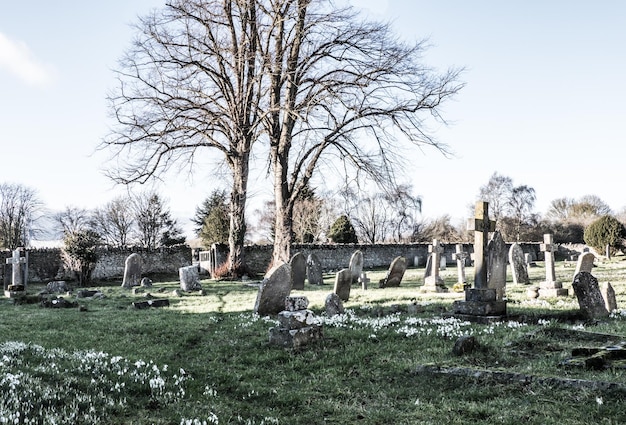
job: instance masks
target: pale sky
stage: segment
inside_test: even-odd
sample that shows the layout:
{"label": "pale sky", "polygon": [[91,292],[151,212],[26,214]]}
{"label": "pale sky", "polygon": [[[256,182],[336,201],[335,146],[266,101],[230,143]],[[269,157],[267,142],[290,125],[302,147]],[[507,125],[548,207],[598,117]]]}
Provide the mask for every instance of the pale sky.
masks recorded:
{"label": "pale sky", "polygon": [[[423,218],[432,218],[445,214],[461,219],[467,215],[467,206],[474,203],[480,187],[496,172],[512,178],[515,185],[529,185],[537,191],[536,213],[544,213],[552,199],[596,194],[616,212],[626,206],[621,182],[626,179],[623,124],[626,120],[626,1],[478,1],[362,0],[353,2],[372,18],[390,20],[399,36],[412,40],[428,37],[432,46],[426,53],[423,61],[442,70],[450,66],[466,67],[462,78],[467,86],[442,110],[450,125],[435,128],[434,135],[456,153],[448,159],[431,149],[407,152],[411,165],[406,171],[417,195],[423,198]],[[115,0],[95,2],[65,0],[20,2],[0,0],[0,182],[20,183],[36,190],[47,208],[58,211],[68,206],[91,208],[102,206],[125,190],[106,179],[100,172],[106,155],[94,152],[112,122],[107,118],[105,95],[115,84],[112,70],[133,36],[129,24],[153,8],[163,6],[164,0]],[[198,170],[192,180],[178,176],[164,176],[158,187],[181,225],[187,228],[196,208],[221,181],[209,169]],[[268,183],[262,188],[251,188],[253,204],[272,194]]]}

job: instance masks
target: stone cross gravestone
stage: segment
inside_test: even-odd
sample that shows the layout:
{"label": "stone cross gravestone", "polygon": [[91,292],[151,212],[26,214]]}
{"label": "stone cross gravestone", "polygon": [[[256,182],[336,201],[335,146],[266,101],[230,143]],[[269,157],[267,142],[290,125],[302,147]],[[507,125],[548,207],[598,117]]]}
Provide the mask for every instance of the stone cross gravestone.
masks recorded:
{"label": "stone cross gravestone", "polygon": [[443,247],[440,243],[438,239],[434,239],[432,244],[428,246],[429,254],[429,258],[427,261],[427,267],[425,272],[424,285],[424,290],[428,290],[436,292],[445,292],[445,287],[443,279],[440,277],[439,272],[441,264],[441,255],[444,251]]}
{"label": "stone cross gravestone", "polygon": [[578,257],[577,264],[575,271],[574,276],[583,271],[590,273],[592,272],[595,259],[595,255],[591,252],[584,252]]}
{"label": "stone cross gravestone", "polygon": [[292,257],[290,261],[292,276],[292,289],[299,290],[304,289],[304,284],[306,277],[306,259],[303,253],[299,252]]}
{"label": "stone cross gravestone", "polygon": [[485,317],[500,317],[506,314],[506,301],[496,299],[496,288],[489,288],[487,261],[489,257],[489,252],[487,251],[489,239],[489,232],[495,231],[495,222],[489,220],[488,209],[488,203],[480,201],[476,203],[474,218],[469,220],[468,225],[468,230],[474,230],[474,262],[475,266],[474,287],[465,289],[465,301],[455,301],[453,304],[453,311],[456,316],[461,316],[471,320],[484,320]]}
{"label": "stone cross gravestone", "polygon": [[22,292],[25,290],[27,278],[27,257],[22,257],[21,254],[22,248],[18,248],[12,251],[12,256],[6,259],[6,264],[10,264],[12,267],[11,284],[4,289],[10,292]]}
{"label": "stone cross gravestone", "polygon": [[514,284],[529,284],[530,281],[527,268],[527,264],[525,258],[523,250],[518,242],[512,244],[509,250],[509,261],[511,265],[512,273],[512,279]]}
{"label": "stone cross gravestone", "polygon": [[502,301],[505,295],[506,279],[506,271],[508,251],[505,243],[499,231],[495,231],[488,245],[487,251],[488,253],[488,265],[487,270],[488,278],[488,288],[493,288],[496,292],[496,301]]}
{"label": "stone cross gravestone", "polygon": [[465,264],[466,260],[469,256],[468,253],[463,251],[463,244],[456,244],[455,248],[455,252],[453,258],[457,263],[457,271],[458,283],[463,285],[467,283],[467,280],[465,274]]}
{"label": "stone cross gravestone", "polygon": [[334,288],[334,293],[336,293],[342,301],[348,301],[350,295],[350,291],[352,283],[352,271],[349,269],[343,269],[336,273]]}
{"label": "stone cross gravestone", "polygon": [[581,272],[575,276],[572,285],[578,301],[582,314],[588,319],[594,319],[608,316],[609,313],[605,305],[605,301],[600,290],[597,279],[594,276],[587,272]]}
{"label": "stone cross gravestone", "polygon": [[141,278],[143,263],[141,256],[137,253],[132,253],[126,258],[125,262],[125,266],[123,280],[121,287],[125,288],[130,288],[141,285]]}
{"label": "stone cross gravestone", "polygon": [[312,253],[307,256],[307,267],[306,271],[307,277],[309,284],[314,285],[319,285],[323,284],[323,273],[321,263],[318,258],[315,254]]}
{"label": "stone cross gravestone", "polygon": [[349,264],[349,269],[352,275],[352,283],[357,282],[360,276],[363,271],[363,254],[359,249],[352,254]]}
{"label": "stone cross gravestone", "polygon": [[542,297],[547,297],[568,296],[568,289],[562,287],[562,283],[556,281],[554,253],[557,249],[557,245],[553,243],[553,234],[544,234],[544,243],[540,244],[540,249],[544,254],[544,262],[545,266],[546,280],[540,283],[539,296]]}
{"label": "stone cross gravestone", "polygon": [[277,314],[285,308],[285,300],[290,294],[292,287],[292,274],[290,264],[283,263],[270,269],[261,283],[257,295],[254,308],[254,312],[262,316]]}
{"label": "stone cross gravestone", "polygon": [[392,262],[385,278],[380,280],[379,285],[380,288],[391,287],[396,287],[400,286],[400,284],[407,267],[407,263],[405,258],[401,256],[397,256]]}

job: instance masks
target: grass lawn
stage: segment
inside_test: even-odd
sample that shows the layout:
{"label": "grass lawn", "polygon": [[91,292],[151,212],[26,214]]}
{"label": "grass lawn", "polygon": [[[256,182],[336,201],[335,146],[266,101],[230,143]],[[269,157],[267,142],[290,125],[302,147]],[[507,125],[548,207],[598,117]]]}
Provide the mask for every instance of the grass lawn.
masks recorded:
{"label": "grass lawn", "polygon": [[[367,271],[371,281],[368,291],[354,285],[345,315],[324,319],[324,300],[333,288],[334,275],[325,275],[325,284],[294,292],[309,297],[310,307],[323,321],[324,338],[317,343],[294,351],[268,345],[268,330],[277,324],[276,319],[252,314],[257,288],[238,282],[201,281],[206,294],[171,295],[178,285],[176,280],[156,282],[149,291],[156,297],[170,299],[170,307],[136,310],[130,304],[145,297],[120,288],[121,281],[96,286],[106,295],[101,299],[74,299],[82,308],[53,309],[33,304],[14,305],[12,300],[0,299],[0,423],[75,424],[514,424],[613,424],[626,423],[626,372],[617,361],[612,369],[592,370],[560,366],[575,348],[604,346],[626,340],[626,310],[616,310],[609,319],[593,322],[572,319],[579,308],[570,286],[576,264],[557,261],[557,279],[570,289],[569,297],[528,301],[524,285],[507,285],[508,315],[525,320],[478,325],[447,317],[453,301],[464,297],[460,293],[422,294],[423,269],[409,269],[400,287],[379,289],[377,283],[385,271]],[[599,262],[593,273],[600,282],[610,281],[616,292],[619,307],[626,306],[626,258]],[[461,335],[473,335],[479,344],[473,352],[458,357],[452,354],[454,343]],[[469,371],[466,375],[424,373],[422,366]],[[534,285],[546,277],[541,262],[529,271]],[[533,380],[499,379],[483,371],[517,374]],[[449,289],[457,281],[455,267],[441,272]],[[28,291],[36,294],[42,285],[31,284]],[[470,280],[474,271],[469,267],[466,274]]]}

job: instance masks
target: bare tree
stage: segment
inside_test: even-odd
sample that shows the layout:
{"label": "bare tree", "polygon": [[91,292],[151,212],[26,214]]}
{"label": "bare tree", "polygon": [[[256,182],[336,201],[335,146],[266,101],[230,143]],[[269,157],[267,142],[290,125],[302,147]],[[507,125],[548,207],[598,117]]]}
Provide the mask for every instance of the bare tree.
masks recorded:
{"label": "bare tree", "polygon": [[95,210],[91,218],[91,226],[102,238],[108,245],[119,247],[130,245],[134,226],[134,212],[132,206],[132,202],[129,196],[124,197],[120,196],[109,202],[101,208]]}
{"label": "bare tree", "polygon": [[521,228],[523,224],[529,221],[532,217],[532,213],[536,199],[535,190],[528,186],[523,185],[512,188],[508,202],[509,211],[514,223],[514,234],[516,242],[520,240]]}
{"label": "bare tree", "polygon": [[[263,22],[256,14],[262,7],[262,2],[247,0],[228,1],[210,0],[171,0],[165,8],[141,19],[137,26],[138,36],[120,63],[118,88],[109,97],[111,111],[118,125],[103,142],[101,148],[111,148],[116,166],[109,176],[117,182],[129,184],[158,177],[176,166],[180,168],[193,165],[195,158],[204,151],[220,152],[232,175],[230,198],[229,266],[232,274],[241,274],[243,263],[243,244],[246,231],[245,210],[248,186],[249,160],[253,143],[258,139],[261,128],[259,124],[268,103],[261,98],[268,93],[262,87],[266,57],[262,53],[259,36]],[[124,157],[128,162],[117,163]]]}
{"label": "bare tree", "polygon": [[163,246],[170,244],[163,241],[173,239],[180,241],[178,234],[180,233],[176,221],[171,218],[171,214],[164,201],[160,195],[153,191],[147,191],[132,196],[132,205],[137,234],[137,241],[140,246],[149,249],[154,249]]}
{"label": "bare tree", "polygon": [[19,184],[4,183],[0,185],[0,243],[5,249],[13,250],[21,246],[27,247],[33,233],[37,231],[34,224],[38,216],[41,212],[43,205],[39,199],[35,190]]}
{"label": "bare tree", "polygon": [[513,182],[511,178],[494,172],[486,185],[480,187],[479,190],[478,200],[489,202],[489,209],[490,217],[496,221],[496,226],[500,226],[501,217],[502,218],[508,215],[509,202],[513,188]]}
{"label": "bare tree", "polygon": [[83,231],[89,229],[90,227],[91,216],[88,210],[74,206],[68,206],[62,211],[55,214],[54,219],[63,236],[71,235],[79,231]]}
{"label": "bare tree", "polygon": [[337,159],[356,172],[367,174],[379,185],[388,186],[394,183],[394,165],[401,161],[399,155],[405,139],[418,146],[429,145],[446,152],[445,146],[436,142],[427,132],[426,117],[440,118],[440,105],[463,87],[458,81],[459,70],[448,70],[440,75],[422,63],[426,43],[408,44],[400,42],[388,25],[367,21],[350,8],[336,10],[331,1],[295,0],[263,2],[264,22],[268,22],[261,37],[267,60],[265,68],[271,75],[269,90],[269,112],[263,120],[270,142],[270,162],[273,174],[275,198],[277,208],[273,260],[277,263],[290,259],[293,209],[299,192],[308,185],[315,172]]}

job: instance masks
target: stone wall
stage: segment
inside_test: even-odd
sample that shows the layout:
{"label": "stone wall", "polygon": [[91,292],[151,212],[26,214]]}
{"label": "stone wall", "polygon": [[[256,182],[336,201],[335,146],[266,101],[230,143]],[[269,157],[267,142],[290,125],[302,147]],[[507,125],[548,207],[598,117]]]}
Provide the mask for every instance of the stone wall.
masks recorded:
{"label": "stone wall", "polygon": [[[318,257],[325,272],[337,271],[348,266],[351,255],[357,250],[363,251],[364,269],[387,268],[394,258],[398,256],[406,257],[409,267],[424,267],[428,254],[428,244],[424,243],[414,244],[378,244],[370,245],[348,244],[331,244],[323,245],[311,244],[293,245],[292,253],[302,252],[306,256],[312,252]],[[150,251],[141,249],[103,249],[99,251],[99,259],[92,276],[95,279],[122,279],[126,257],[134,252],[139,253],[144,261],[143,275],[158,274],[167,274],[176,275],[180,267],[198,263],[198,252],[193,252],[187,245]],[[60,249],[37,249],[28,251],[29,259],[28,263],[30,280],[36,282],[73,278],[64,267]],[[252,245],[244,247],[244,253],[249,271],[255,275],[262,276],[269,268],[273,249],[271,245]],[[571,259],[585,247],[562,245],[557,253],[557,259]],[[521,243],[524,252],[531,253],[532,259],[543,260],[543,254],[539,249],[539,243]],[[6,264],[6,259],[12,255],[9,251],[0,251],[0,259],[4,272],[5,284],[11,275],[11,266]],[[455,244],[445,244],[444,255],[448,264],[454,265],[453,254],[455,250]],[[473,244],[463,244],[465,252],[473,253]],[[223,258],[228,258],[226,252]]]}

